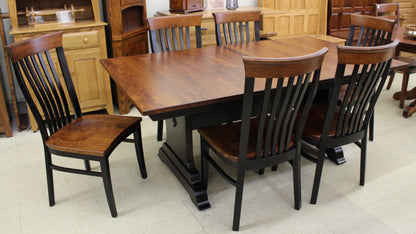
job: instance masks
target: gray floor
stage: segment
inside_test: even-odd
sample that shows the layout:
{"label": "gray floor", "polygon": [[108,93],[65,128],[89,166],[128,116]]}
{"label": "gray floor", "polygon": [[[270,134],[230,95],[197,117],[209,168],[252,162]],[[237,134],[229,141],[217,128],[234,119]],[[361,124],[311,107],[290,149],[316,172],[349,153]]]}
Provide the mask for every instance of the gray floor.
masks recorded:
{"label": "gray floor", "polygon": [[[110,216],[101,179],[59,172],[55,172],[56,205],[49,208],[48,203],[42,145],[40,135],[29,130],[21,132],[14,131],[14,136],[10,138],[0,137],[0,233],[205,233],[231,233],[232,214],[235,190],[211,169],[208,192],[211,208],[202,212],[197,210],[180,184],[169,170],[157,157],[158,149],[162,143],[156,142],[156,124],[146,117],[142,124],[145,155],[149,178],[141,180],[132,144],[122,143],[110,158],[113,187],[119,216],[115,219]],[[254,173],[248,173],[245,185],[240,232],[247,233],[416,233],[416,157],[415,134],[416,115],[408,119],[403,118],[397,102],[391,98],[394,91],[400,88],[400,77],[396,77],[393,90],[383,92],[376,109],[375,141],[368,144],[368,159],[366,185],[362,187],[358,185],[359,175],[359,149],[353,145],[344,146],[347,163],[340,166],[326,160],[317,205],[310,205],[309,201],[315,165],[302,158],[302,209],[298,211],[293,209],[293,197],[291,169],[288,164],[281,165],[277,172],[266,171],[265,175],[259,176]],[[55,162],[82,167],[82,162],[60,159]],[[199,138],[195,132],[194,152],[199,158]],[[130,115],[138,115],[137,111],[133,109]],[[413,80],[409,87],[414,87],[416,84]],[[93,164],[93,169],[98,169],[98,165]]]}

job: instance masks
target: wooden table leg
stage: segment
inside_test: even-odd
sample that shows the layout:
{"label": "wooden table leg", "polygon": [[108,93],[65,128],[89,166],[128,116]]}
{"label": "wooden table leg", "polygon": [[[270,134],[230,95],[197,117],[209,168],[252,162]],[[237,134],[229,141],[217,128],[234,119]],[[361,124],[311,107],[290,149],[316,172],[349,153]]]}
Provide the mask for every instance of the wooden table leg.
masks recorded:
{"label": "wooden table leg", "polygon": [[403,116],[406,118],[410,117],[412,114],[416,112],[416,100],[415,100],[407,106],[404,110],[403,112]]}
{"label": "wooden table leg", "polygon": [[[404,100],[411,100],[416,99],[416,87],[411,90],[406,92],[406,93],[403,98],[403,102],[404,104]],[[396,101],[397,100],[401,101],[402,104],[401,98],[401,94],[402,92],[400,91],[395,93],[394,92],[393,97]],[[402,105],[401,108],[403,107]]]}

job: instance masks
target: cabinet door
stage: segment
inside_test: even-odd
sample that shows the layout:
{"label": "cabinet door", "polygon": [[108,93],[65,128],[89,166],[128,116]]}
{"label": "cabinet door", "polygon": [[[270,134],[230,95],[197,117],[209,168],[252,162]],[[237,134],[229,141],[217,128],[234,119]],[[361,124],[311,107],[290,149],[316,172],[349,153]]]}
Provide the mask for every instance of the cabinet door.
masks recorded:
{"label": "cabinet door", "polygon": [[70,72],[79,100],[83,112],[97,110],[105,108],[109,100],[107,100],[106,90],[109,85],[103,77],[105,77],[103,69],[101,69],[99,62],[101,55],[100,48],[90,48],[88,49],[65,52]]}
{"label": "cabinet door", "polygon": [[123,49],[123,56],[128,56],[142,54],[148,53],[148,42],[147,31],[143,33],[138,35],[134,37],[126,39],[123,43],[124,44]]}

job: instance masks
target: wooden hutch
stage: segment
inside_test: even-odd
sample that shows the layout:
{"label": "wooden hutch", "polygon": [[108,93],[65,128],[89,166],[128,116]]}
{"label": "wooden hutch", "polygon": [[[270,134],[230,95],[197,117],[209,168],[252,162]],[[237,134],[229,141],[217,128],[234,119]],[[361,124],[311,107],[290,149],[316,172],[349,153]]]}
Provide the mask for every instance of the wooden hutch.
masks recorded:
{"label": "wooden hutch", "polygon": [[[107,58],[107,54],[104,28],[106,24],[100,20],[99,0],[7,0],[9,9],[12,28],[10,32],[14,37],[15,41],[20,41],[24,39],[54,31],[63,31],[63,45],[73,81],[79,100],[81,106],[82,112],[88,112],[102,110],[106,110],[109,114],[113,114],[113,107],[110,82],[109,77],[100,64],[100,59]],[[31,112],[29,110],[29,118],[31,122],[33,131],[37,130],[37,125]]]}
{"label": "wooden hutch", "polygon": [[[146,0],[122,0],[118,1],[108,0],[104,0],[103,3],[104,13],[104,17],[108,24],[106,35],[107,33],[108,51],[109,57],[117,57],[141,54],[148,53],[148,47],[147,26],[145,22],[146,16]],[[117,88],[117,102],[120,115],[121,114],[127,114],[130,110],[131,104],[123,91]]]}

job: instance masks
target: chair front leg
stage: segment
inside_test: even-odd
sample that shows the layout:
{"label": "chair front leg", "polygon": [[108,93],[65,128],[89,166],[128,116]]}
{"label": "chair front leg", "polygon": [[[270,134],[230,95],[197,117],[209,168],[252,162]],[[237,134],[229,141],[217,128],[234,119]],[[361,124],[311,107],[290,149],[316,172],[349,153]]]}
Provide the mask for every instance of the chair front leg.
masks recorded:
{"label": "chair front leg", "polygon": [[239,231],[240,222],[241,210],[242,200],[244,183],[245,171],[241,169],[238,169],[237,176],[236,187],[236,191],[234,209],[233,225],[232,230],[234,231]]}
{"label": "chair front leg", "polygon": [[141,176],[143,179],[147,178],[147,174],[144,157],[143,147],[142,140],[141,129],[140,124],[138,128],[134,133],[134,139],[136,154],[138,162],[139,168],[140,168]]}
{"label": "chair front leg", "polygon": [[365,180],[366,161],[366,154],[367,142],[366,138],[363,138],[361,141],[361,152],[360,169],[360,185],[363,186],[364,186]]}
{"label": "chair front leg", "polygon": [[53,171],[51,167],[52,165],[52,160],[51,155],[48,149],[49,148],[44,147],[45,160],[45,164],[47,181],[48,192],[49,204],[50,206],[54,206],[55,202],[54,189],[53,175]]}
{"label": "chair front leg", "polygon": [[117,217],[117,212],[114,197],[111,180],[110,172],[109,167],[108,158],[106,158],[101,161],[100,162],[102,177],[106,195],[108,203],[112,217]]}
{"label": "chair front leg", "polygon": [[319,190],[320,183],[323,167],[324,160],[325,156],[325,149],[320,149],[319,152],[318,159],[316,167],[314,179],[312,192],[310,204],[316,204]]}
{"label": "chair front leg", "polygon": [[294,205],[296,210],[300,210],[301,206],[301,182],[300,163],[300,156],[296,156],[295,160],[294,158],[293,161],[293,177],[294,195]]}

